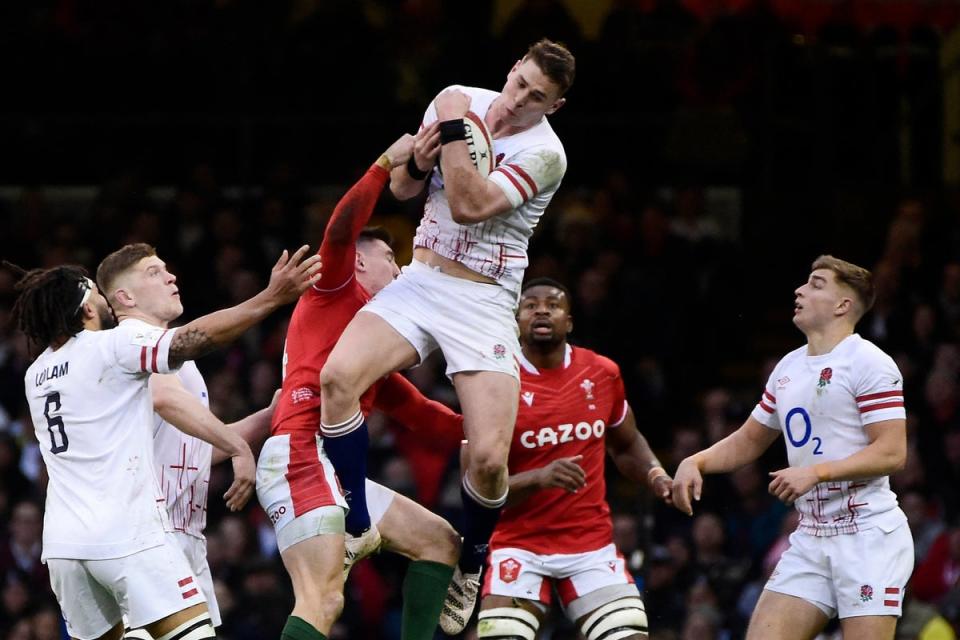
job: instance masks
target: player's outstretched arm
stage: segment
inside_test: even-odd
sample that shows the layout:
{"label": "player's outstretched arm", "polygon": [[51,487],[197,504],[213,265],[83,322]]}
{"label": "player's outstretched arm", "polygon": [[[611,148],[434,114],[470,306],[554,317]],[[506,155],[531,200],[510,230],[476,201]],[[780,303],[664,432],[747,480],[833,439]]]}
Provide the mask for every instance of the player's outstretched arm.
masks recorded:
{"label": "player's outstretched arm", "polygon": [[[281,390],[277,390],[269,406],[235,422],[225,425],[230,429],[237,433],[248,445],[256,456],[258,455],[263,443],[270,434],[272,416],[277,404]],[[217,464],[231,457],[229,453],[215,447],[212,457],[212,463]]]}
{"label": "player's outstretched arm", "polygon": [[769,473],[772,478],[769,487],[770,493],[790,505],[798,498],[809,491],[819,482],[853,480],[886,476],[903,468],[907,454],[906,421],[901,418],[873,423],[864,427],[869,440],[868,446],[845,458],[804,467],[790,467]]}
{"label": "player's outstretched arm", "polygon": [[673,503],[676,508],[689,515],[693,514],[692,501],[700,499],[702,487],[702,474],[722,473],[732,471],[758,458],[779,436],[781,432],[766,427],[752,417],[748,417],[744,424],[736,431],[708,448],[683,460],[678,467],[673,480]]}
{"label": "player's outstretched arm", "polygon": [[228,428],[197,399],[183,387],[176,375],[151,375],[150,384],[155,411],[165,420],[181,431],[204,441],[225,452],[233,460],[234,482],[223,496],[228,506],[233,512],[243,508],[253,494],[256,476],[256,464],[249,446],[237,432]]}
{"label": "player's outstretched arm", "polygon": [[[372,166],[369,171],[340,199],[333,212],[325,230],[321,251],[329,245],[348,245],[352,247],[357,240],[362,229],[369,221],[387,178],[387,174],[380,172],[378,177]],[[381,154],[373,165],[389,173],[392,169],[404,166],[413,153],[414,136],[405,133]],[[354,266],[351,262],[348,269],[353,273]]]}
{"label": "player's outstretched arm", "polygon": [[638,430],[634,413],[628,405],[623,422],[618,426],[609,428],[606,432],[606,442],[607,450],[618,469],[624,476],[638,483],[646,483],[655,496],[668,504],[672,504],[672,480],[650,448],[646,439]]}
{"label": "player's outstretched arm", "polygon": [[171,343],[168,359],[171,369],[179,367],[183,362],[197,358],[232,342],[250,327],[259,322],[279,307],[294,301],[309,287],[320,279],[320,257],[316,255],[303,259],[310,247],[304,245],[290,257],[285,249],[273,268],[268,286],[258,294],[238,305],[203,316],[177,329]]}
{"label": "player's outstretched arm", "polygon": [[412,157],[400,165],[394,166],[391,171],[390,182],[391,193],[399,200],[407,200],[416,196],[421,192],[435,165],[440,152],[440,143],[439,122],[435,121],[429,125],[421,128],[415,136]]}

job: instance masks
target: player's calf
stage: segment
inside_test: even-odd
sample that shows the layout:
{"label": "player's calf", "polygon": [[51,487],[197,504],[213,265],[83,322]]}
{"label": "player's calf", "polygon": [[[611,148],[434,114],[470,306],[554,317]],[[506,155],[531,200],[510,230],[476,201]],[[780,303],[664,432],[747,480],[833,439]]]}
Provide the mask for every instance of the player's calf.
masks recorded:
{"label": "player's calf", "polygon": [[474,487],[469,473],[462,478],[461,495],[464,511],[464,537],[459,564],[460,569],[466,574],[479,574],[487,555],[488,544],[507,499],[507,491],[492,499],[484,496]]}
{"label": "player's calf", "polygon": [[344,495],[349,507],[345,521],[346,532],[355,537],[359,537],[372,526],[366,502],[365,488],[367,465],[367,450],[369,446],[369,432],[362,412],[358,409],[354,415],[344,422],[333,424],[321,422],[321,431],[324,439],[323,448],[333,465],[344,491]]}

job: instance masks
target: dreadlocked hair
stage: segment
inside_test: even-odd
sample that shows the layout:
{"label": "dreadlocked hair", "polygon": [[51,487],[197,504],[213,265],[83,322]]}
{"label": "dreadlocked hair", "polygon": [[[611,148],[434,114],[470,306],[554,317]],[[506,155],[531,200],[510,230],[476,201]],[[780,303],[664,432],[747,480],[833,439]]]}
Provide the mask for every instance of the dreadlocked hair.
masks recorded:
{"label": "dreadlocked hair", "polygon": [[27,337],[34,347],[45,348],[60,338],[71,337],[83,330],[83,321],[79,306],[84,294],[81,284],[87,276],[87,271],[80,266],[65,265],[46,269],[34,269],[26,272],[22,279],[14,287],[19,294],[13,308],[13,322]]}

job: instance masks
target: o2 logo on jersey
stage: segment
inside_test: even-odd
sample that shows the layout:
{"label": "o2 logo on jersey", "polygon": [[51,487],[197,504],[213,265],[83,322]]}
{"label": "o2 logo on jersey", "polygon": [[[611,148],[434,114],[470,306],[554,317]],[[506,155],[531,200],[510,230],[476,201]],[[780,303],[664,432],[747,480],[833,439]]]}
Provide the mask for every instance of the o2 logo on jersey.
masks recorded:
{"label": "o2 logo on jersey", "polygon": [[579,422],[575,425],[571,423],[563,424],[553,427],[547,426],[537,430],[524,431],[519,438],[521,445],[531,449],[550,445],[553,446],[571,442],[575,440],[585,441],[594,437],[599,438],[603,437],[606,427],[604,420],[596,420],[591,424],[587,422]]}
{"label": "o2 logo on jersey", "polygon": [[[822,439],[817,436],[812,436],[812,422],[808,413],[803,407],[795,407],[788,412],[785,419],[785,434],[790,444],[797,448],[804,446],[807,442],[812,440],[815,444],[813,452],[814,455],[822,455]],[[801,419],[804,427],[800,437],[796,437],[796,433],[800,433],[800,427],[798,423]]]}

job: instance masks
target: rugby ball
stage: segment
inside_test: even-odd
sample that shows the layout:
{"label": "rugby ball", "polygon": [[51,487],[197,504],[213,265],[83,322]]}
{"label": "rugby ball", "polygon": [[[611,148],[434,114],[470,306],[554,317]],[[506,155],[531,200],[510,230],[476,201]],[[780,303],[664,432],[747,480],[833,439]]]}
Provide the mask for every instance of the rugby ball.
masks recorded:
{"label": "rugby ball", "polygon": [[466,140],[471,158],[481,176],[485,178],[494,170],[495,166],[492,138],[489,131],[482,118],[473,112],[469,110],[463,119],[466,131]]}

